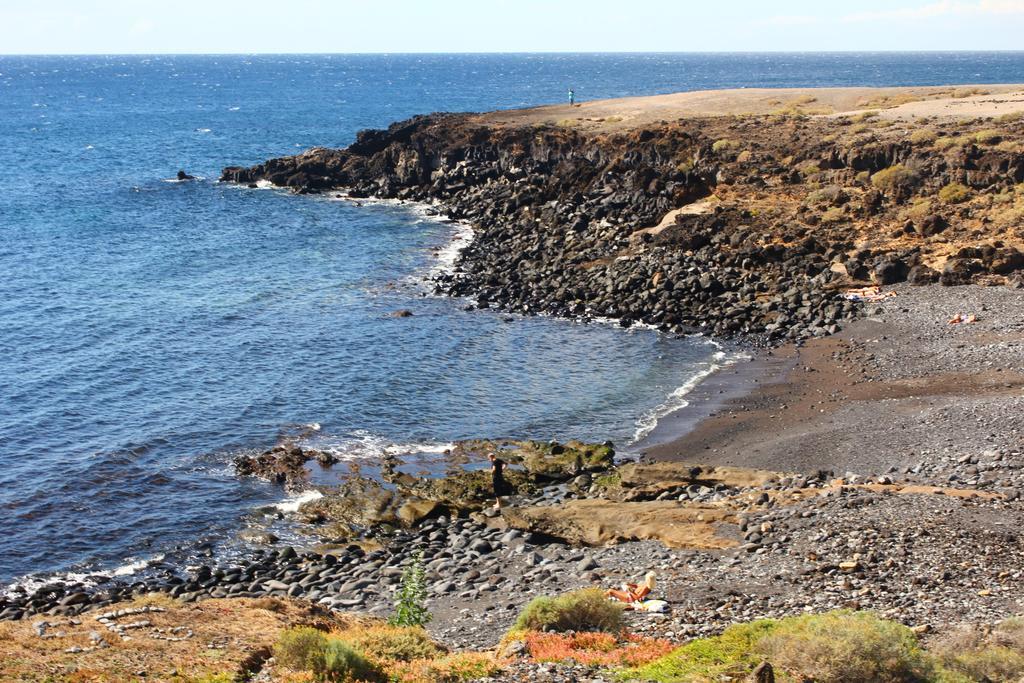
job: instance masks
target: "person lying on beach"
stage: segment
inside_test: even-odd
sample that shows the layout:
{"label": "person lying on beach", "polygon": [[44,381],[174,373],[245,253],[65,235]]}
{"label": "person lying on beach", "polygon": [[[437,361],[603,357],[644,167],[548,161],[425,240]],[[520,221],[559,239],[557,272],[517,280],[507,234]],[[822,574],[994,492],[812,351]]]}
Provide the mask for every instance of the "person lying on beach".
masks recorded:
{"label": "person lying on beach", "polygon": [[629,604],[640,602],[644,600],[652,591],[655,587],[655,572],[649,571],[644,577],[643,581],[639,584],[631,583],[622,584],[621,590],[612,589],[605,591],[605,596]]}

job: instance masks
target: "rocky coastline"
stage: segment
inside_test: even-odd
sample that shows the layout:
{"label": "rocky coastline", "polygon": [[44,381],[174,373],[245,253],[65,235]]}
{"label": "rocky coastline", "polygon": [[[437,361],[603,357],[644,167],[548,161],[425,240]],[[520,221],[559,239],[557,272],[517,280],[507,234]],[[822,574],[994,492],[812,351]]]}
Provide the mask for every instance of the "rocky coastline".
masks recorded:
{"label": "rocky coastline", "polygon": [[[639,321],[674,333],[697,332],[774,343],[835,333],[862,308],[837,294],[857,285],[902,283],[955,285],[994,280],[1019,283],[1024,261],[1012,223],[1017,220],[1015,187],[1024,179],[1024,151],[1003,143],[1024,133],[1020,121],[1004,123],[1005,132],[982,130],[988,123],[935,122],[930,136],[912,138],[912,129],[854,120],[799,116],[696,118],[607,133],[578,130],[571,125],[504,126],[483,124],[473,115],[420,116],[381,130],[364,131],[344,150],[318,148],[251,167],[226,167],[220,180],[244,184],[268,183],[300,193],[331,192],[440,204],[444,214],[472,225],[475,239],[457,258],[454,272],[438,278],[439,292],[473,298],[480,307],[565,316],[615,318],[626,326]],[[954,203],[937,198],[948,187],[963,191]],[[935,142],[952,134],[959,143],[939,152]]]}
{"label": "rocky coastline", "polygon": [[[692,432],[629,463],[617,459],[612,444],[476,441],[457,444],[453,458],[469,466],[437,479],[412,478],[386,457],[377,471],[359,473],[300,507],[295,516],[320,538],[315,550],[266,549],[236,563],[209,562],[187,572],[168,566],[142,581],[113,580],[97,589],[66,581],[0,598],[0,621],[79,619],[88,612],[156,593],[187,604],[211,600],[285,598],[335,613],[388,616],[405,567],[424,558],[433,635],[453,648],[491,649],[529,599],[586,586],[611,587],[656,570],[668,613],[628,615],[630,631],[677,641],[718,632],[738,621],[836,609],[869,609],[928,633],[964,621],[986,624],[1020,611],[1024,467],[1021,392],[1024,388],[1024,232],[1024,120],[924,120],[885,126],[874,116],[817,117],[791,112],[772,116],[693,117],[623,129],[557,124],[499,125],[476,115],[436,114],[361,133],[347,150],[315,149],[248,168],[224,168],[223,182],[429,203],[474,228],[474,240],[435,282],[438,293],[471,298],[479,308],[648,324],[675,335],[698,331],[764,348],[757,361],[781,359],[779,371],[748,393],[720,403]],[[309,465],[334,466],[331,454],[285,445],[234,462],[238,476],[258,476],[293,491],[307,488]],[[505,680],[602,680],[600,670],[569,664],[538,667],[519,662]],[[500,513],[492,509],[485,456],[492,451],[507,459],[514,498]],[[887,288],[885,298],[843,296],[870,284]],[[159,637],[189,639],[188,625]]]}

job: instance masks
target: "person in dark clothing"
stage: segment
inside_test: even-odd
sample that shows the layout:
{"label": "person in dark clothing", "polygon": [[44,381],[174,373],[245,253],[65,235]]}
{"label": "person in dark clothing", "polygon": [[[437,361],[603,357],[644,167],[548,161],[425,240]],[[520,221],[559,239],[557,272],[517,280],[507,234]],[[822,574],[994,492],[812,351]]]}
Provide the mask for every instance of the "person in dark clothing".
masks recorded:
{"label": "person in dark clothing", "polygon": [[510,494],[510,488],[504,477],[503,471],[506,465],[504,461],[499,458],[493,453],[490,453],[489,458],[491,463],[492,483],[495,500],[494,509],[501,509],[501,497]]}

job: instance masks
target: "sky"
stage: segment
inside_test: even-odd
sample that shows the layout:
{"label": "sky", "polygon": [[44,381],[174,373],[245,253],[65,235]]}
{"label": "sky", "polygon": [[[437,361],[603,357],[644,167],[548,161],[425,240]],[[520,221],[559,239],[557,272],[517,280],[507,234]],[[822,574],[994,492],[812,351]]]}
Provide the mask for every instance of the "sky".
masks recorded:
{"label": "sky", "polygon": [[1024,0],[858,0],[854,2],[831,2],[820,0],[548,0],[163,0],[0,0],[0,54],[273,53],[452,52],[596,52],[964,50],[1024,50]]}

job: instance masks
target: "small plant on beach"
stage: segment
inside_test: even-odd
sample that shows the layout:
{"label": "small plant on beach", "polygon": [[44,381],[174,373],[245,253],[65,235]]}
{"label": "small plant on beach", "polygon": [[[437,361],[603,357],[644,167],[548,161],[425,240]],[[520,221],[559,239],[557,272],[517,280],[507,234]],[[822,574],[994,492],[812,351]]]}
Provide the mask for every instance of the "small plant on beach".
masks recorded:
{"label": "small plant on beach", "polygon": [[322,668],[328,641],[324,633],[311,627],[297,627],[283,631],[280,635],[274,650],[275,657],[278,663],[287,668],[297,671],[315,671]]}
{"label": "small plant on beach", "polygon": [[788,681],[815,681],[839,683],[870,681],[881,683],[924,683],[929,680],[950,683],[961,680],[947,676],[934,659],[920,647],[913,632],[901,624],[881,619],[868,612],[835,611],[773,620],[761,620],[729,627],[720,635],[691,641],[647,665],[625,672],[624,678],[666,682],[741,680],[763,661],[767,661]]}
{"label": "small plant on beach", "polygon": [[531,660],[535,662],[560,662],[571,661],[586,665],[609,666],[642,666],[671,652],[675,647],[667,640],[627,634],[620,638],[612,634],[599,632],[557,633],[532,631],[518,634],[524,641]]}
{"label": "small plant on beach", "polygon": [[389,624],[393,626],[424,626],[433,619],[425,604],[426,598],[425,573],[423,566],[423,557],[422,552],[404,569],[395,605],[395,612],[389,620]]}
{"label": "small plant on beach", "polygon": [[752,622],[733,625],[717,636],[695,639],[677,648],[665,656],[638,668],[627,671],[626,676],[631,679],[666,682],[741,680],[764,659],[755,649],[757,643],[775,629],[778,622],[771,620],[759,620]]}
{"label": "small plant on beach", "polygon": [[331,637],[346,643],[356,650],[371,654],[374,658],[407,662],[418,659],[434,659],[445,652],[434,642],[423,628],[418,626],[383,626],[357,627],[336,633]]}
{"label": "small plant on beach", "polygon": [[957,147],[963,147],[966,143],[965,139],[959,136],[944,136],[937,139],[934,144],[934,148],[941,150],[948,150]]}
{"label": "small plant on beach", "polygon": [[322,665],[318,668],[314,668],[314,675],[320,680],[330,683],[347,683],[351,681],[382,681],[383,677],[380,668],[361,653],[347,643],[331,638],[328,642],[324,652]]}
{"label": "small plant on beach", "polygon": [[950,204],[961,203],[967,201],[971,195],[971,189],[964,185],[959,183],[952,183],[941,188],[938,194],[939,199],[945,203]]}
{"label": "small plant on beach", "polygon": [[1000,130],[987,129],[976,132],[972,137],[975,143],[988,145],[998,143],[1003,139],[1003,134]]}
{"label": "small plant on beach", "polygon": [[841,222],[848,219],[845,210],[841,207],[832,207],[823,212],[820,217],[820,221],[825,224],[832,224]]}
{"label": "small plant on beach", "polygon": [[800,173],[805,177],[809,177],[818,174],[822,170],[818,164],[814,162],[807,162],[809,163],[802,164],[799,169]]}
{"label": "small plant on beach", "polygon": [[610,602],[599,589],[589,588],[570,592],[554,598],[542,596],[533,599],[523,610],[518,617],[513,628],[524,631],[599,631],[611,633],[617,633],[623,629],[623,605]]}
{"label": "small plant on beach", "polygon": [[980,629],[972,625],[963,625],[944,634],[933,641],[930,649],[946,669],[968,681],[1018,681],[1024,678],[1024,619],[1014,618],[1002,622],[990,630]]}
{"label": "small plant on beach", "polygon": [[910,142],[916,145],[929,145],[935,142],[938,138],[937,134],[932,129],[923,128],[914,131],[909,137]]}
{"label": "small plant on beach", "polygon": [[419,659],[408,662],[398,662],[387,666],[385,672],[388,676],[388,680],[403,683],[452,683],[491,678],[501,670],[501,665],[491,653],[473,652],[459,652],[435,659]]}
{"label": "small plant on beach", "polygon": [[902,624],[881,619],[871,613],[840,611],[795,617],[781,621],[773,631],[758,641],[755,649],[778,669],[799,674],[799,679],[822,681],[876,681],[880,683],[912,683],[934,680],[934,662],[919,645],[913,632]]}
{"label": "small plant on beach", "polygon": [[961,99],[977,95],[985,95],[989,94],[989,91],[977,88],[958,88],[953,91],[952,95],[954,98]]}
{"label": "small plant on beach", "polygon": [[712,151],[717,154],[730,152],[739,148],[740,144],[737,140],[731,139],[719,139],[712,144]]}
{"label": "small plant on beach", "polygon": [[879,171],[871,176],[872,185],[881,191],[889,193],[896,192],[908,189],[915,185],[918,180],[918,174],[914,171],[900,164]]}

